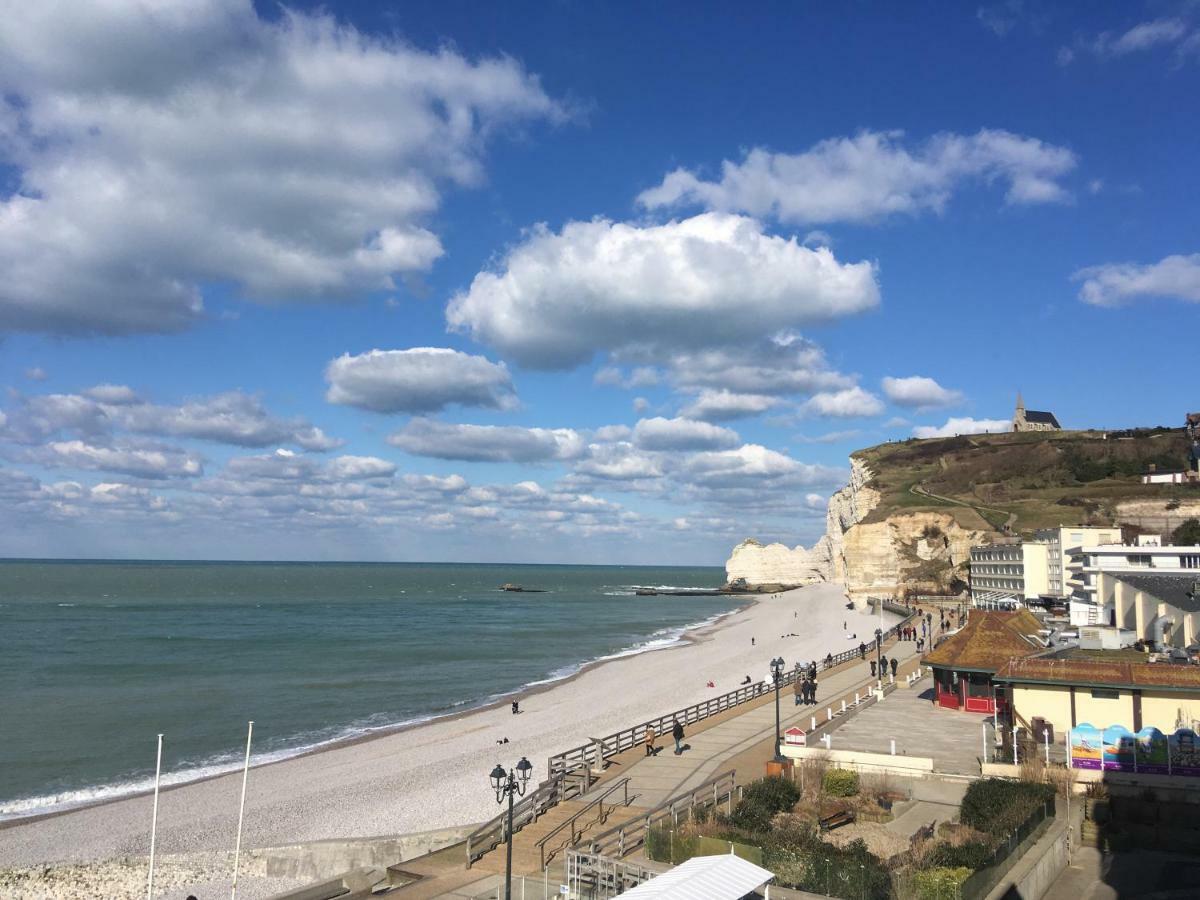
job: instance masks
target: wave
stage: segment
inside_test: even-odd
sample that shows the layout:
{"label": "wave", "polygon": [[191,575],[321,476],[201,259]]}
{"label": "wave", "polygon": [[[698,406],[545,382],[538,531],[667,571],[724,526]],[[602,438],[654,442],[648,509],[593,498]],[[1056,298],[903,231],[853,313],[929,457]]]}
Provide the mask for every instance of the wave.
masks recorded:
{"label": "wave", "polygon": [[[427,714],[385,723],[356,723],[332,733],[295,735],[288,742],[289,746],[251,754],[251,766],[255,767],[296,757],[338,744],[361,739],[377,734],[428,723],[490,705],[533,688],[542,688],[571,678],[586,668],[606,662],[686,644],[685,635],[689,632],[711,626],[737,611],[732,609],[693,623],[658,630],[645,639],[620,650],[561,667],[542,679],[527,682],[513,690],[493,694],[482,700],[461,700],[450,704],[450,711]],[[146,776],[137,778],[51,794],[0,801],[0,821],[66,811],[77,807],[116,800],[153,791],[154,778]],[[230,751],[161,775],[160,787],[175,786],[240,771],[244,759],[239,751]]]}

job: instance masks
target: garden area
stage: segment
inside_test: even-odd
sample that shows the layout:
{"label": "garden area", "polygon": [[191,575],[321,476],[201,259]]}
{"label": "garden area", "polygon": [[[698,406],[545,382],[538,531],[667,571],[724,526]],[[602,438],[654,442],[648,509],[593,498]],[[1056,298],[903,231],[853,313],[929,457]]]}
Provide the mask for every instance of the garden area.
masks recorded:
{"label": "garden area", "polygon": [[777,885],[853,900],[971,900],[985,895],[1023,850],[1044,831],[1046,819],[1054,817],[1054,785],[991,778],[973,782],[965,793],[955,822],[941,822],[910,835],[886,827],[893,818],[893,808],[908,800],[887,775],[866,775],[825,765],[822,760],[808,760],[796,768],[795,778],[769,777],[744,785],[740,801],[727,813],[695,808],[690,818],[673,827],[654,828],[647,834],[645,853],[649,859],[677,864],[694,856],[733,852],[775,873]]}

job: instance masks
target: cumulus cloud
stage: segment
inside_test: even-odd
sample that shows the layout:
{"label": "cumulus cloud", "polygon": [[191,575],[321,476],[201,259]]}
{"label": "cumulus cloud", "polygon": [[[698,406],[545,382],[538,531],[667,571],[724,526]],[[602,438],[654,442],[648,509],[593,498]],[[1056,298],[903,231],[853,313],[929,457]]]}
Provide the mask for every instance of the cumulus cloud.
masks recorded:
{"label": "cumulus cloud", "polygon": [[838,391],[817,393],[802,405],[801,409],[804,413],[824,416],[850,418],[876,415],[884,411],[884,404],[875,394],[856,386]]}
{"label": "cumulus cloud", "polygon": [[1113,59],[1141,52],[1171,47],[1176,48],[1176,56],[1180,61],[1190,53],[1200,50],[1200,31],[1189,21],[1176,17],[1166,17],[1139,23],[1124,31],[1117,32],[1105,31],[1095,35],[1078,39],[1073,46],[1059,48],[1058,61],[1060,65],[1068,65],[1076,59],[1081,52],[1090,54],[1100,59]]}
{"label": "cumulus cloud", "polygon": [[855,136],[827,139],[798,154],[775,153],[759,148],[750,150],[740,162],[723,161],[720,180],[707,181],[685,168],[668,173],[661,184],[640,194],[638,201],[647,208],[692,206],[773,218],[786,223],[872,222],[897,214],[913,215],[926,211],[941,212],[955,192],[970,183],[1006,184],[1006,203],[1015,204],[1062,202],[1070,196],[1060,181],[1076,167],[1076,156],[1071,150],[1003,130],[984,129],[971,136],[943,132],[914,147],[905,146],[902,133],[864,131]]}
{"label": "cumulus cloud", "polygon": [[736,449],[698,453],[686,460],[682,468],[687,477],[696,484],[709,487],[723,487],[768,486],[782,482],[791,485],[825,483],[840,476],[840,471],[818,465],[802,463],[787,455],[756,444],[746,444]]}
{"label": "cumulus cloud", "polygon": [[643,452],[628,441],[612,444],[591,446],[587,457],[576,466],[575,470],[578,474],[606,480],[629,481],[658,478],[663,475],[663,459],[655,454]]}
{"label": "cumulus cloud", "polygon": [[16,190],[0,202],[0,329],[84,333],[162,332],[185,328],[203,314],[202,288],[219,281],[249,299],[279,302],[348,297],[363,291],[395,289],[395,276],[426,271],[444,250],[428,225],[445,185],[472,186],[483,180],[482,155],[488,136],[505,125],[561,116],[561,110],[519,64],[507,57],[468,60],[452,49],[424,52],[395,37],[368,36],[330,17],[284,8],[268,19],[259,16],[250,0],[215,0],[162,4],[48,2],[13,5],[0,32],[0,77],[7,93],[0,109],[0,161],[15,173]]}
{"label": "cumulus cloud", "polygon": [[490,408],[507,410],[517,407],[517,398],[510,374],[503,363],[493,363],[481,356],[476,356],[445,348],[422,347],[403,350],[374,350],[358,355],[345,354],[330,362],[324,374],[329,385],[325,398],[332,403],[349,405],[381,413],[427,413],[440,411],[451,405]]}
{"label": "cumulus cloud", "polygon": [[731,429],[692,419],[655,417],[640,420],[633,429],[633,442],[640,448],[646,450],[709,450],[736,446],[741,442],[736,432]]}
{"label": "cumulus cloud", "polygon": [[394,463],[375,457],[364,456],[342,455],[330,460],[327,466],[327,471],[330,477],[336,480],[350,480],[384,478],[389,478],[395,474],[397,468]]}
{"label": "cumulus cloud", "polygon": [[36,366],[28,368],[24,371],[25,378],[31,381],[36,381],[38,382],[46,380],[48,376],[47,372],[41,367]]}
{"label": "cumulus cloud", "polygon": [[891,402],[897,405],[923,410],[933,409],[957,405],[965,399],[960,391],[944,388],[934,379],[922,376],[897,377],[887,376],[882,379],[883,392]]}
{"label": "cumulus cloud", "polygon": [[779,398],[758,394],[748,394],[722,390],[705,389],[691,402],[681,410],[682,415],[689,418],[712,421],[727,421],[754,416],[772,408],[780,403]]}
{"label": "cumulus cloud", "polygon": [[913,428],[913,436],[919,438],[939,438],[982,433],[990,433],[1011,431],[1013,421],[1006,419],[975,419],[971,417],[951,417],[942,426],[917,426]]}
{"label": "cumulus cloud", "polygon": [[1119,263],[1100,265],[1079,270],[1073,274],[1072,280],[1082,282],[1079,292],[1079,298],[1092,306],[1115,307],[1144,298],[1164,298],[1200,303],[1200,254],[1169,256],[1154,264]]}
{"label": "cumulus cloud", "polygon": [[414,455],[453,460],[490,462],[538,462],[569,459],[579,456],[585,449],[582,437],[572,429],[553,429],[442,423],[434,420],[420,418],[413,420],[387,438],[388,443]]}
{"label": "cumulus cloud", "polygon": [[180,449],[156,446],[148,447],[126,444],[110,446],[94,445],[81,440],[51,442],[26,452],[23,457],[45,467],[103,471],[150,479],[162,479],[174,477],[196,477],[204,472],[199,458]]}
{"label": "cumulus cloud", "polygon": [[816,343],[790,332],[782,332],[768,338],[736,346],[677,352],[670,355],[665,362],[673,384],[686,391],[706,388],[723,389],[746,394],[806,394],[818,391],[853,387],[854,378],[830,369],[823,350]]}
{"label": "cumulus cloud", "polygon": [[116,405],[127,405],[140,402],[139,397],[133,389],[125,385],[120,385],[104,383],[86,389],[82,392],[83,396],[103,404]]}
{"label": "cumulus cloud", "polygon": [[826,321],[872,309],[880,300],[872,263],[842,264],[827,248],[807,249],[796,240],[767,234],[759,221],[736,215],[708,213],[680,221],[645,226],[599,219],[569,223],[558,233],[539,225],[505,256],[496,270],[477,273],[468,289],[453,296],[446,311],[449,327],[497,348],[503,355],[531,368],[562,369],[584,363],[601,350],[651,353],[658,349],[727,346],[807,323]]}
{"label": "cumulus cloud", "polygon": [[628,389],[658,385],[662,379],[658,370],[651,366],[642,366],[633,368],[630,372],[626,373],[616,366],[607,366],[597,370],[593,378],[594,384]]}

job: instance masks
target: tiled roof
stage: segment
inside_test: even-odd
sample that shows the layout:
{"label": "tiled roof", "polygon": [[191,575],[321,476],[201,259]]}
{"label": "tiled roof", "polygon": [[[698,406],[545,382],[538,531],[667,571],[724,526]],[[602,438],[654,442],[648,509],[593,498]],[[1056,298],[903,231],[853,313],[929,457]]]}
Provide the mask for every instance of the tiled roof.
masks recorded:
{"label": "tiled roof", "polygon": [[1037,617],[1027,610],[1012,612],[976,610],[971,610],[966,626],[922,658],[923,664],[945,668],[975,671],[994,672],[1014,657],[1021,657],[1044,651],[1045,646],[1032,637],[1043,627]]}
{"label": "tiled roof", "polygon": [[1050,424],[1057,428],[1061,426],[1053,413],[1046,411],[1025,410],[1025,420],[1029,422],[1046,424]]}
{"label": "tiled roof", "polygon": [[1087,660],[1051,658],[1011,659],[994,676],[997,681],[1007,682],[1112,686],[1134,688],[1159,688],[1171,690],[1200,690],[1200,666],[1187,664],[1145,663],[1111,660]]}

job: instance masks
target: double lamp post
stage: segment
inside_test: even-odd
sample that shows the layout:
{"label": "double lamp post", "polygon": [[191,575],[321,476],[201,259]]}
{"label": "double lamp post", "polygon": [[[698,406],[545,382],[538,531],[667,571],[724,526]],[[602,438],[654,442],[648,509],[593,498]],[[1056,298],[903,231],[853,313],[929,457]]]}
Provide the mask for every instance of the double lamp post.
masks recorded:
{"label": "double lamp post", "polygon": [[514,797],[524,795],[533,767],[527,758],[522,756],[514,769],[507,771],[498,763],[489,775],[495,792],[497,804],[502,804],[506,796],[508,801],[507,820],[507,848],[505,878],[505,900],[511,900],[512,852]]}

